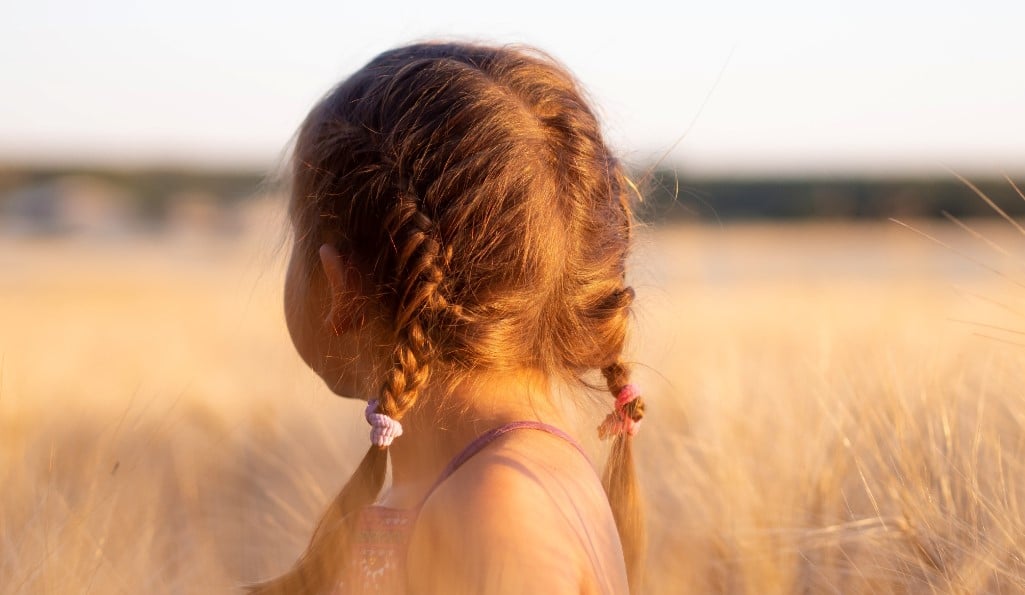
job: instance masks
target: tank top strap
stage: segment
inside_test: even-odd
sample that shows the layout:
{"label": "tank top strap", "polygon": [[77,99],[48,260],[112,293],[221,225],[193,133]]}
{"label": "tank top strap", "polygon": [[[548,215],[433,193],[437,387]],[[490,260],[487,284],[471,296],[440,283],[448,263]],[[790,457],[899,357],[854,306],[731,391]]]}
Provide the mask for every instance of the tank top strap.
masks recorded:
{"label": "tank top strap", "polygon": [[537,421],[525,420],[512,422],[494,428],[477,437],[453,458],[444,469],[420,502],[416,510],[420,510],[426,501],[441,484],[473,456],[482,450],[489,444],[501,436],[511,431],[522,429],[540,430],[563,439],[574,447],[590,462],[590,458],[579,443],[564,431],[554,426]]}

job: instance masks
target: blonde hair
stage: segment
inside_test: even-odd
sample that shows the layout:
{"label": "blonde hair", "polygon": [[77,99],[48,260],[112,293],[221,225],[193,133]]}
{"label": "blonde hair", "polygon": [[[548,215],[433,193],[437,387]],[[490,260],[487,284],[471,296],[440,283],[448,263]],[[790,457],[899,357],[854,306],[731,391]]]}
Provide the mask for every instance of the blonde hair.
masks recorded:
{"label": "blonde hair", "polygon": [[[551,57],[524,45],[495,47],[463,43],[420,43],[383,52],[317,102],[299,129],[292,165],[292,194],[289,213],[296,236],[295,248],[312,271],[320,242],[331,241],[354,262],[375,304],[376,322],[389,331],[394,349],[380,388],[378,411],[399,419],[414,406],[427,382],[475,370],[503,371],[527,366],[554,378],[578,381],[590,370],[601,370],[613,396],[629,382],[630,372],[622,357],[634,292],[625,282],[625,266],[633,224],[627,175],[604,141],[599,122],[572,76]],[[377,498],[385,477],[388,451],[372,446],[320,521],[307,548],[291,571],[253,589],[259,593],[313,593],[337,581],[357,513]],[[629,434],[616,436],[603,479],[622,542],[631,583],[636,586],[643,556],[643,524]],[[643,403],[637,399],[626,408],[631,418],[643,418]]]}

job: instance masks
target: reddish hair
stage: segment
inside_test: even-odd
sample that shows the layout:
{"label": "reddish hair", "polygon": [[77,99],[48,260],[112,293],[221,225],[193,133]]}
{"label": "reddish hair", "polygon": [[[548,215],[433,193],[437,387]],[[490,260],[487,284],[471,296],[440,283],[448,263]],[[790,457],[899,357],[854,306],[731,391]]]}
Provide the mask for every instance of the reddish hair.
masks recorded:
{"label": "reddish hair", "polygon": [[[495,47],[462,43],[421,43],[383,52],[320,99],[301,125],[294,150],[289,214],[302,260],[314,271],[319,245],[328,240],[354,262],[374,303],[374,322],[389,333],[394,347],[390,369],[383,372],[378,411],[399,419],[415,404],[425,383],[454,379],[473,370],[501,371],[529,367],[554,378],[579,381],[587,372],[600,369],[613,396],[629,381],[629,367],[621,360],[634,292],[625,282],[625,265],[631,237],[630,181],[602,137],[600,124],[573,77],[550,56],[524,45]],[[311,593],[337,581],[355,514],[376,499],[385,477],[387,450],[371,447],[352,477],[323,516],[304,554],[289,573],[255,588],[260,593]],[[623,545],[631,583],[636,586],[643,554],[643,525],[628,434],[616,436],[603,479]],[[641,419],[644,406],[639,399],[628,406],[631,417]]]}

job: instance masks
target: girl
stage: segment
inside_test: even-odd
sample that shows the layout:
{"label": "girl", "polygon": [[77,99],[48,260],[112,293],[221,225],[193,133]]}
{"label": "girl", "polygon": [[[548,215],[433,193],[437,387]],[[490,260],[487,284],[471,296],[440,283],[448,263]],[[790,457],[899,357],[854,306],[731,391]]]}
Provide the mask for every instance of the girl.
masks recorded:
{"label": "girl", "polygon": [[[252,589],[259,593],[625,593],[637,584],[643,541],[630,444],[643,416],[643,406],[622,357],[633,291],[623,279],[632,223],[628,199],[629,180],[601,136],[600,125],[573,78],[551,58],[531,48],[425,42],[384,52],[331,91],[313,108],[301,126],[295,146],[289,214],[295,238],[284,291],[287,323],[298,352],[336,394],[366,399],[372,443],[361,463],[320,521],[305,552],[287,574]],[[615,400],[599,434],[615,439],[602,481],[577,443],[558,427],[566,425],[550,395],[559,382],[576,381],[597,368]],[[380,495],[389,458],[393,474],[389,491]]]}

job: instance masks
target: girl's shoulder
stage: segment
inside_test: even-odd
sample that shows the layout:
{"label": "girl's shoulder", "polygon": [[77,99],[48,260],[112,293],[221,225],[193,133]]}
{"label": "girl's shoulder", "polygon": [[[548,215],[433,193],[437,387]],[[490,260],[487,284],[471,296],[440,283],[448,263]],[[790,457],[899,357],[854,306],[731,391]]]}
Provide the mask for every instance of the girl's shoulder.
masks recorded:
{"label": "girl's shoulder", "polygon": [[622,551],[609,505],[594,466],[574,445],[563,438],[543,432],[511,432],[496,439],[445,480],[425,502],[414,530],[409,551],[409,577],[418,592],[544,592],[549,593],[626,592],[626,576]]}

